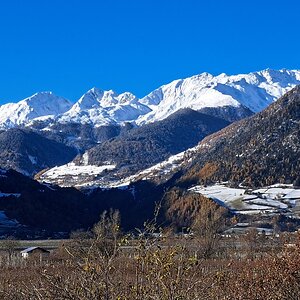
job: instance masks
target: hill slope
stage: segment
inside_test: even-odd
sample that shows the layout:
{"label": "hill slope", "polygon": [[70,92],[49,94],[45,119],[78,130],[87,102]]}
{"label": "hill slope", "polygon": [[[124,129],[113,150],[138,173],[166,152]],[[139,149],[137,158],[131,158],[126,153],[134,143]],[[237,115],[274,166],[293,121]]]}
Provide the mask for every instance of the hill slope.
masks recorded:
{"label": "hill slope", "polygon": [[268,185],[279,182],[291,183],[300,181],[300,89],[300,85],[287,93],[276,102],[263,111],[247,119],[237,122],[206,138],[199,144],[197,154],[192,156],[192,163],[187,167],[187,172],[182,178],[182,182],[189,182],[230,181],[237,184],[243,182],[243,184],[251,186],[257,186]]}
{"label": "hill slope", "polygon": [[190,109],[183,109],[172,115],[165,120],[133,129],[121,136],[101,144],[87,151],[85,157],[85,163],[92,165],[104,165],[108,163],[116,165],[125,172],[133,172],[144,169],[167,158],[169,156],[180,152],[197,144],[202,139],[209,134],[226,126],[230,123],[224,120],[197,112]]}
{"label": "hill slope", "polygon": [[[148,219],[153,217],[154,203],[153,195],[161,195],[161,189],[145,182],[126,190],[115,189],[105,190],[98,189],[86,194],[74,188],[61,188],[46,184],[42,184],[13,170],[4,170],[0,169],[0,235],[3,236],[13,235],[22,238],[43,238],[52,237],[58,233],[60,237],[67,237],[70,231],[78,229],[87,229],[92,227],[94,223],[98,222],[100,216],[103,211],[113,209],[118,209],[122,217],[121,221],[122,229],[127,230],[134,230],[134,228],[139,227]],[[133,188],[136,193],[131,193]]]}
{"label": "hill slope", "polygon": [[68,147],[63,144],[46,138],[30,130],[13,128],[0,133],[0,168],[9,169],[11,168],[19,171],[24,174],[31,175],[45,168],[52,167],[56,165],[60,165],[68,162],[76,156],[77,152],[74,148]]}

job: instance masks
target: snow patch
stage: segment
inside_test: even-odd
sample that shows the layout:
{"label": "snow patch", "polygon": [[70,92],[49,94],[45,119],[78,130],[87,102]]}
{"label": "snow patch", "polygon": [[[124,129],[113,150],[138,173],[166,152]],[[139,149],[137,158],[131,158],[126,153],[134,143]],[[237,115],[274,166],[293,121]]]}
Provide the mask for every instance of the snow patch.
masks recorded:
{"label": "snow patch", "polygon": [[75,165],[75,163],[68,163],[68,164],[53,168],[47,171],[40,176],[40,180],[44,183],[56,184],[60,186],[77,186],[81,183],[85,182],[87,184],[99,177],[101,178],[101,174],[114,169],[116,165],[104,165],[100,166],[88,165]]}
{"label": "snow patch", "polygon": [[268,213],[272,213],[283,210],[290,210],[300,203],[300,189],[294,189],[286,186],[280,187],[267,187],[251,191],[241,188],[232,188],[228,187],[224,184],[218,184],[210,186],[196,186],[189,189],[189,191],[201,194],[212,199],[221,204],[238,213],[245,214]]}
{"label": "snow patch", "polygon": [[28,156],[28,157],[32,164],[35,165],[37,164],[37,158],[33,156],[29,155]]}
{"label": "snow patch", "polygon": [[75,165],[75,163],[68,163],[68,164],[57,167],[55,167],[49,170],[42,175],[44,177],[53,178],[64,175],[69,176],[77,176],[85,174],[90,175],[96,175],[100,174],[106,170],[111,170],[115,168],[115,165],[105,165],[101,166],[85,165],[84,166],[80,165]]}
{"label": "snow patch", "polygon": [[82,161],[83,165],[87,166],[88,164],[89,157],[88,156],[88,152],[85,152],[82,156]]}

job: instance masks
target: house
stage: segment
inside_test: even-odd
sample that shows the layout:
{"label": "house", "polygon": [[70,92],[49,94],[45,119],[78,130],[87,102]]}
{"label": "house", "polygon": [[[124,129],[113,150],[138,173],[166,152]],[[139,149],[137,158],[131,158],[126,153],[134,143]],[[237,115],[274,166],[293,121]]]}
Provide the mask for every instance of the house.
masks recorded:
{"label": "house", "polygon": [[51,252],[41,247],[30,247],[25,249],[20,252],[22,257],[25,258],[33,257],[37,257],[42,258],[48,256],[50,253]]}

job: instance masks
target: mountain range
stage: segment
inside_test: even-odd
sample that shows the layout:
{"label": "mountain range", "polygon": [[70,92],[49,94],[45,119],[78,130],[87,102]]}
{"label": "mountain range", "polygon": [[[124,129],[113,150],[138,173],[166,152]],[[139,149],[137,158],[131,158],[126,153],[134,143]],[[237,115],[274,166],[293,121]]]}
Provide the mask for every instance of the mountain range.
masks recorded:
{"label": "mountain range", "polygon": [[[262,110],[292,88],[300,83],[300,70],[284,70],[275,71],[270,69],[246,74],[229,76],[224,74],[216,76],[206,73],[184,79],[176,80],[157,89],[141,99],[128,92],[118,94],[112,91],[104,91],[94,88],[87,92],[75,103],[55,95],[51,92],[38,93],[17,103],[11,103],[0,106],[0,130],[2,128],[0,165],[4,168],[11,167],[26,174],[32,175],[44,169],[69,162],[78,154],[83,154],[90,159],[90,163],[98,165],[109,162],[120,166],[121,162],[129,171],[139,171],[193,146],[208,134],[220,129],[232,122],[242,119]],[[30,136],[32,143],[42,145],[33,149],[24,137],[29,135],[29,131],[34,132]],[[189,119],[190,113],[191,123],[186,122],[181,126],[174,123]],[[11,147],[9,136],[13,136],[17,146]],[[42,150],[46,149],[50,154],[51,160],[47,159]],[[75,163],[80,165],[80,158],[76,158]],[[15,127],[24,131],[12,131]],[[63,156],[62,148],[68,154]],[[168,122],[158,123],[170,118]],[[181,112],[185,110],[185,119]],[[142,151],[144,145],[148,150]],[[197,117],[192,111],[197,111]],[[217,126],[212,125],[216,122]]]}
{"label": "mountain range", "polygon": [[230,117],[223,113],[225,119],[237,120],[253,113],[259,112],[292,88],[300,83],[300,70],[277,70],[266,70],[246,74],[229,76],[223,73],[217,76],[205,73],[188,78],[176,80],[160,87],[141,99],[128,92],[120,94],[113,91],[103,91],[94,87],[86,93],[74,104],[64,98],[56,96],[51,92],[38,93],[17,103],[10,103],[0,106],[0,128],[6,129],[17,126],[31,126],[37,122],[40,127],[49,128],[55,123],[70,123],[91,124],[96,127],[106,125],[120,125],[126,122],[133,122],[139,125],[153,122],[164,119],[178,110],[185,108],[190,108],[194,110],[210,109],[222,111],[231,110]]}
{"label": "mountain range", "polygon": [[[259,113],[234,123],[199,140],[198,144],[180,153],[173,155],[169,154],[167,159],[156,164],[149,167],[148,160],[152,153],[147,151],[146,143],[152,139],[148,137],[142,142],[146,147],[141,146],[140,150],[135,154],[133,140],[131,153],[127,157],[127,170],[131,159],[133,167],[137,162],[145,168],[140,172],[128,174],[129,178],[118,182],[124,184],[141,180],[150,180],[160,184],[173,176],[178,177],[178,186],[187,188],[195,184],[212,184],[218,182],[227,182],[231,185],[237,187],[241,185],[248,187],[260,187],[279,183],[300,186],[299,166],[300,158],[300,86],[297,86]],[[101,157],[110,157],[115,165],[125,161],[126,153],[123,152],[130,140],[130,136],[123,140],[118,138],[99,145],[86,152],[90,156],[88,162],[98,165]],[[117,167],[110,173],[101,175],[100,185],[111,180],[113,173],[115,179],[119,180]],[[179,112],[188,117],[188,112],[184,110],[176,113],[166,119],[176,117]],[[142,126],[139,130],[154,125],[158,126],[163,120],[155,123]],[[142,157],[145,152],[145,157],[141,159],[136,159],[135,155]],[[107,153],[106,148],[110,146],[111,154]],[[192,126],[187,126],[191,134]],[[200,112],[191,111],[195,114]],[[158,136],[169,136],[164,134]],[[124,167],[119,169],[124,171]]]}

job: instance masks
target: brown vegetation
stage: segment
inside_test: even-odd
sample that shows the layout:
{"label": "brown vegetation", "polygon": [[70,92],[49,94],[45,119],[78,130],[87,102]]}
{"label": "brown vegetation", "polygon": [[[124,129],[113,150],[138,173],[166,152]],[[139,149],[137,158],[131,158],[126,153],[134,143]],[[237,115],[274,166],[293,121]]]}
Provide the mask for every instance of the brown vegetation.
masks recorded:
{"label": "brown vegetation", "polygon": [[[191,227],[194,234],[168,235],[157,228],[156,215],[154,220],[146,223],[143,230],[139,230],[137,236],[122,235],[119,226],[120,218],[117,212],[104,213],[91,232],[75,232],[69,241],[63,243],[57,251],[48,259],[43,261],[32,259],[26,260],[18,258],[14,262],[1,260],[2,271],[0,275],[0,299],[30,299],[70,299],[75,300],[112,299],[160,299],[164,300],[217,299],[300,299],[300,243],[296,234],[287,234],[281,239],[259,235],[254,229],[245,235],[232,237],[223,237],[217,233],[224,225],[222,219],[223,209],[206,202],[202,206],[201,219],[195,218]],[[218,247],[218,251],[205,255],[206,248],[202,244],[212,239]]]}

